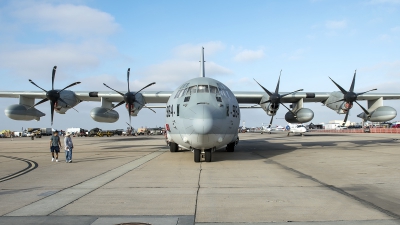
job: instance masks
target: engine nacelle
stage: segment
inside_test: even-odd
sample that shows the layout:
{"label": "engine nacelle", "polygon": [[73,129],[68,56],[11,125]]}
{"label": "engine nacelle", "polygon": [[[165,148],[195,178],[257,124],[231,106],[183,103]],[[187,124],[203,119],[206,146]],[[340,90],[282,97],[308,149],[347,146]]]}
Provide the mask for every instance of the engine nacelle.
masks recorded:
{"label": "engine nacelle", "polygon": [[119,116],[118,112],[114,110],[110,110],[106,108],[101,107],[97,107],[93,109],[92,109],[90,113],[90,115],[92,118],[94,120],[98,122],[108,123],[112,123],[116,122],[119,118]]}
{"label": "engine nacelle", "polygon": [[389,121],[396,117],[397,115],[397,111],[393,108],[389,106],[380,106],[375,110],[371,112],[369,118],[364,112],[356,116],[363,119],[367,121],[367,120],[373,122],[382,122]]}
{"label": "engine nacelle", "polygon": [[[285,120],[289,123],[304,123],[308,122],[312,120],[314,116],[314,114],[312,110],[307,108],[302,108],[292,113],[291,112],[287,112],[285,115]],[[294,117],[293,113],[297,116],[298,117]]]}
{"label": "engine nacelle", "polygon": [[5,115],[10,118],[16,120],[22,120],[26,121],[35,120],[39,121],[40,119],[40,117],[45,116],[45,114],[35,108],[31,108],[27,106],[18,104],[8,106],[5,110]]}
{"label": "engine nacelle", "polygon": [[279,104],[273,104],[269,103],[268,106],[262,106],[262,107],[267,114],[267,115],[272,116],[276,115],[277,112],[279,108]]}

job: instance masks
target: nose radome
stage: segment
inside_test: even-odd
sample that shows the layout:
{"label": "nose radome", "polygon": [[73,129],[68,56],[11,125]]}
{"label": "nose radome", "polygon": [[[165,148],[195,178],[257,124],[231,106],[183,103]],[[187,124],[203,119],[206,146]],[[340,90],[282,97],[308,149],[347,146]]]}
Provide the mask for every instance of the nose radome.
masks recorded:
{"label": "nose radome", "polygon": [[196,108],[196,115],[192,122],[194,131],[198,134],[207,134],[211,132],[213,128],[214,122],[212,108],[209,107],[211,106],[205,105],[197,105]]}

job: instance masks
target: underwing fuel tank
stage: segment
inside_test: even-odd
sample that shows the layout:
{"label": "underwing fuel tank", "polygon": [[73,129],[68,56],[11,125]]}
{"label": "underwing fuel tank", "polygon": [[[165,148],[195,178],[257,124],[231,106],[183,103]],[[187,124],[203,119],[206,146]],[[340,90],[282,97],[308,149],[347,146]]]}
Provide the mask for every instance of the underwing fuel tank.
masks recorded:
{"label": "underwing fuel tank", "polygon": [[101,107],[97,107],[93,109],[92,109],[90,113],[90,115],[92,118],[94,120],[98,122],[108,123],[112,123],[116,122],[119,118],[119,113],[114,110],[110,110],[106,108]]}
{"label": "underwing fuel tank", "polygon": [[45,114],[35,108],[30,108],[30,107],[18,104],[8,106],[5,110],[5,115],[10,118],[16,120],[21,120],[26,121],[35,120],[39,121],[40,119],[40,117],[45,116]]}
{"label": "underwing fuel tank", "polygon": [[370,116],[366,115],[364,112],[356,116],[363,119],[366,121],[377,122],[384,122],[389,121],[396,117],[397,115],[397,111],[393,108],[389,106],[383,106],[379,107],[370,113]]}
{"label": "underwing fuel tank", "polygon": [[[312,120],[314,116],[314,114],[312,110],[307,108],[302,108],[292,113],[291,112],[287,112],[285,115],[285,120],[289,123],[304,123],[308,122]],[[292,114],[294,113],[297,117],[296,117]]]}

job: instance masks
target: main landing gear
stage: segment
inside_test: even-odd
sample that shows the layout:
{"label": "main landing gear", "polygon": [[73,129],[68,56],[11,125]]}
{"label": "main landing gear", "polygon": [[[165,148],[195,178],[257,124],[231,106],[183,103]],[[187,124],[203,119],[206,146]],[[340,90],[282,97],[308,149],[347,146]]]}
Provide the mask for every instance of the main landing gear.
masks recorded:
{"label": "main landing gear", "polygon": [[178,144],[177,144],[173,142],[169,142],[170,152],[177,152],[179,148]]}

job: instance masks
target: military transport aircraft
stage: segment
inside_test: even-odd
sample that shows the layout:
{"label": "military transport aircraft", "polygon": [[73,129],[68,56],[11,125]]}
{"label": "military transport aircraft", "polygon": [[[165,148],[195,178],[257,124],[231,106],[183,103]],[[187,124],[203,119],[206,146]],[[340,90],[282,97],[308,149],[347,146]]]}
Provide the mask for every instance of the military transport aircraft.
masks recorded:
{"label": "military transport aircraft", "polygon": [[[19,103],[6,107],[5,114],[10,118],[16,120],[39,120],[45,114],[34,107],[50,100],[51,120],[52,124],[54,111],[63,115],[67,111],[83,101],[96,101],[101,102],[100,106],[91,110],[91,117],[98,122],[113,123],[119,119],[119,113],[113,109],[125,103],[129,117],[137,115],[141,109],[146,107],[147,103],[166,103],[166,124],[167,136],[171,152],[177,152],[179,148],[192,150],[194,154],[194,161],[199,162],[203,160],[207,162],[212,161],[212,154],[215,150],[225,147],[228,152],[233,152],[235,147],[239,143],[238,131],[240,119],[240,104],[257,104],[269,115],[273,117],[282,104],[288,111],[285,116],[286,121],[290,123],[305,123],[313,120],[314,114],[312,110],[303,107],[303,102],[320,102],[340,114],[346,114],[344,121],[345,123],[354,102],[362,108],[363,112],[357,116],[366,121],[381,122],[393,119],[398,114],[394,108],[387,106],[383,106],[383,100],[400,99],[400,93],[390,94],[385,93],[373,94],[365,92],[355,93],[354,88],[356,73],[354,75],[349,91],[347,91],[331,79],[341,92],[299,92],[303,89],[287,93],[279,93],[280,77],[275,92],[271,92],[257,82],[265,92],[251,92],[247,91],[233,92],[221,82],[205,76],[204,48],[202,47],[200,77],[194,78],[183,83],[174,91],[142,91],[155,83],[153,82],[136,92],[129,90],[129,68],[127,74],[128,90],[125,94],[105,85],[113,91],[72,91],[66,89],[80,83],[76,82],[62,89],[54,89],[54,83],[56,67],[53,68],[52,79],[52,89],[47,91],[30,80],[28,80],[43,91],[0,91],[0,97],[13,98],[19,98]],[[360,100],[368,100],[368,109],[363,108],[357,101]],[[291,109],[287,107],[282,103],[291,103]],[[36,105],[35,99],[41,99]],[[117,105],[113,105],[117,101]]]}

